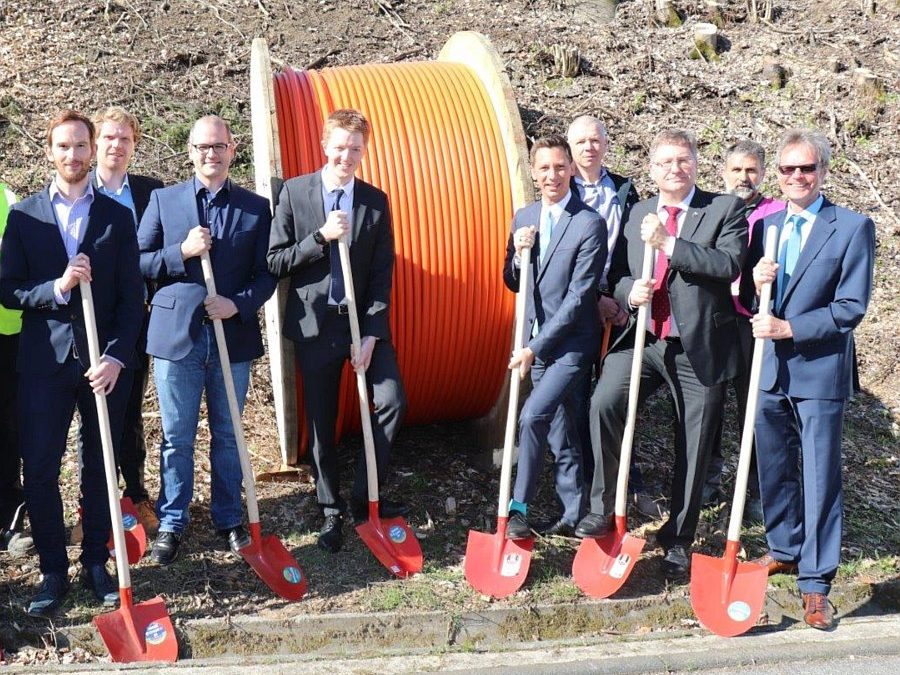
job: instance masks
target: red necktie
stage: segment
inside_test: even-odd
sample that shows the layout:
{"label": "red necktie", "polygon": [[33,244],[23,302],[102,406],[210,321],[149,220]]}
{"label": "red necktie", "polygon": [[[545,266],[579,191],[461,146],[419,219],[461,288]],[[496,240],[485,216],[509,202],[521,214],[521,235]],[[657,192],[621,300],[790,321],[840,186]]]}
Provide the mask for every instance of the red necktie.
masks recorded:
{"label": "red necktie", "polygon": [[[658,250],[654,273],[656,280],[651,305],[651,317],[653,321],[653,334],[660,339],[664,339],[669,335],[671,327],[671,306],[666,281],[669,264],[669,260],[663,250]],[[678,216],[682,209],[672,206],[665,206],[668,216],[666,223],[666,230],[670,236],[677,236]]]}

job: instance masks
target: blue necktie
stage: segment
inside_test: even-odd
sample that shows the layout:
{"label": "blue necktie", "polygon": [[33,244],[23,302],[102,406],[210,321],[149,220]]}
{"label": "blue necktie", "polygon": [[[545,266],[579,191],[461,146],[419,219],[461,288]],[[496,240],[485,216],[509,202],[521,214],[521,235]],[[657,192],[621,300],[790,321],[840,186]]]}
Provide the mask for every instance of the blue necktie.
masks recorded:
{"label": "blue necktie", "polygon": [[[538,240],[538,245],[539,249],[538,256],[538,270],[542,266],[547,251],[548,251],[552,235],[553,223],[553,217],[549,210],[546,210],[539,229]],[[536,337],[539,331],[539,323],[536,317],[532,331],[532,337]]]}
{"label": "blue necktie", "polygon": [[786,244],[781,250],[778,261],[779,267],[777,282],[777,288],[776,307],[780,310],[785,290],[788,286],[800,254],[802,242],[802,229],[806,222],[800,215],[794,215],[789,219],[792,223],[792,229]]}
{"label": "blue necktie", "polygon": [[[345,288],[339,252],[338,240],[331,240],[329,248],[331,275],[331,299],[337,304],[343,304],[345,300]],[[331,211],[339,210],[340,206],[340,201],[344,194],[343,189],[338,189],[331,192],[335,199],[333,203]]]}

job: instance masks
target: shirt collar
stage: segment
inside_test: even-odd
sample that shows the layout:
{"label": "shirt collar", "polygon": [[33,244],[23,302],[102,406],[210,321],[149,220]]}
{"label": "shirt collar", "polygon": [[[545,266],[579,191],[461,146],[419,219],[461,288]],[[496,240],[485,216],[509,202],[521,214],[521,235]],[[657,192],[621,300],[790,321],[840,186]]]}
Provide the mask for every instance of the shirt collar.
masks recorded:
{"label": "shirt collar", "polygon": [[321,175],[324,190],[328,193],[335,191],[333,190],[342,189],[345,195],[350,195],[353,193],[355,185],[355,175],[345,184],[340,186],[330,180],[325,167],[322,168]]}
{"label": "shirt collar", "polygon": [[605,167],[601,167],[601,171],[597,181],[592,183],[586,180],[578,174],[574,178],[575,182],[580,186],[584,186],[589,185],[599,186],[606,182],[608,177],[608,173]]}
{"label": "shirt collar", "polygon": [[73,201],[69,201],[60,191],[57,182],[58,174],[55,174],[54,177],[49,186],[49,194],[51,201],[61,200],[66,203],[73,204],[85,198],[89,203],[93,201],[94,195],[93,187],[90,181],[88,181],[85,193],[80,197]]}
{"label": "shirt collar", "polygon": [[122,184],[118,190],[113,190],[109,189],[104,185],[101,177],[98,171],[95,170],[94,174],[96,182],[96,187],[102,191],[100,192],[106,192],[110,194],[120,195],[127,190],[130,192],[130,185],[127,172],[125,175]]}
{"label": "shirt collar", "polygon": [[658,201],[657,214],[665,213],[665,206],[674,206],[680,209],[679,216],[687,212],[693,199],[696,189],[695,185],[685,198],[678,203],[664,206],[661,199]]}
{"label": "shirt collar", "polygon": [[549,205],[542,202],[542,213],[549,212],[555,220],[553,221],[558,221],[567,205],[572,197],[572,192],[570,189],[565,196],[559,201],[554,204]]}
{"label": "shirt collar", "polygon": [[798,211],[793,211],[790,207],[788,208],[785,222],[793,216],[799,215],[804,221],[806,223],[813,221],[816,217],[821,209],[824,202],[824,195],[820,193],[816,200],[805,209]]}
{"label": "shirt collar", "polygon": [[201,196],[204,190],[211,195],[211,199],[222,193],[226,196],[229,196],[231,181],[228,177],[220,189],[215,194],[211,193],[208,189],[195,175],[193,178],[193,182],[194,192],[196,196]]}

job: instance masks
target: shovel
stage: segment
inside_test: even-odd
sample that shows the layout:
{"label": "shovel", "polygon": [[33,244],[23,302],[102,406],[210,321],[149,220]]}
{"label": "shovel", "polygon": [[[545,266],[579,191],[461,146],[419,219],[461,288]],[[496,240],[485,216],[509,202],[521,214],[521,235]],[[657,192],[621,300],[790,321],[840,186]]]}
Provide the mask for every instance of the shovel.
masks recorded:
{"label": "shovel", "polygon": [[[122,516],[127,557],[129,565],[134,565],[143,557],[147,547],[147,538],[145,529],[139,518],[138,512],[132,500],[128,497],[121,497],[120,506]],[[107,545],[112,556],[116,557],[116,549],[114,537],[112,532]]]}
{"label": "shovel", "polygon": [[[153,661],[177,661],[178,646],[174,629],[163,600],[160,596],[134,605],[127,556],[117,556],[115,560],[118,578],[120,597],[120,606],[117,610],[96,616],[93,620],[114,662]],[[113,535],[116,550],[127,550],[123,525],[123,518],[118,497],[117,475],[107,403],[105,394],[97,393],[95,397],[101,441]],[[91,288],[89,282],[81,281],[80,287],[91,366],[96,367],[100,362],[99,346]]]}
{"label": "shovel", "polygon": [[[480,593],[498,598],[509,596],[520,588],[527,577],[534,541],[533,537],[514,540],[506,538],[509,510],[512,464],[512,455],[517,426],[518,404],[521,377],[517,368],[510,373],[509,402],[502,460],[497,525],[497,531],[493,535],[473,530],[469,531],[464,567],[465,576],[469,584]],[[531,248],[523,248],[520,255],[520,284],[516,299],[516,320],[514,334],[514,352],[522,348],[524,335],[525,308],[530,270]]]}
{"label": "shovel", "polygon": [[[738,562],[737,557],[740,547],[740,532],[749,473],[763,352],[764,338],[757,338],[754,343],[748,394],[734,494],[724,555],[721,559],[697,553],[693,553],[690,588],[691,604],[698,619],[707,628],[718,635],[732,637],[743,633],[756,624],[764,603],[768,580],[767,568],[751,562]],[[778,235],[777,227],[773,225],[767,229],[765,244],[765,256],[773,259]],[[761,288],[759,315],[768,315],[772,286],[768,283]]]}
{"label": "shovel", "polygon": [[[241,417],[231,371],[230,360],[221,319],[214,319],[213,324],[237,447],[241,466],[248,513],[248,522],[252,542],[238,551],[266,585],[283,599],[294,601],[300,600],[307,591],[307,579],[298,563],[278,538],[273,535],[262,536],[254,479],[242,426]],[[213,272],[208,252],[204,252],[201,257],[201,264],[209,298],[217,295]]]}
{"label": "shovel", "polygon": [[[356,525],[357,533],[379,561],[394,575],[401,578],[420,572],[423,567],[423,555],[418,541],[405,519],[401,517],[381,519],[379,512],[379,491],[373,434],[364,368],[356,368],[356,378],[364,443],[367,477],[368,503],[368,521]],[[341,237],[338,247],[344,282],[354,355],[360,353],[361,339],[349,253],[346,237]]]}
{"label": "shovel", "polygon": [[[573,577],[576,584],[584,593],[592,597],[603,598],[610,597],[623,585],[645,545],[645,540],[627,533],[626,518],[627,488],[636,421],[647,318],[650,302],[638,308],[635,330],[634,350],[630,377],[627,416],[619,460],[615,506],[614,529],[601,538],[582,540],[573,562]],[[647,280],[651,279],[654,250],[649,244],[645,244],[641,278]]]}

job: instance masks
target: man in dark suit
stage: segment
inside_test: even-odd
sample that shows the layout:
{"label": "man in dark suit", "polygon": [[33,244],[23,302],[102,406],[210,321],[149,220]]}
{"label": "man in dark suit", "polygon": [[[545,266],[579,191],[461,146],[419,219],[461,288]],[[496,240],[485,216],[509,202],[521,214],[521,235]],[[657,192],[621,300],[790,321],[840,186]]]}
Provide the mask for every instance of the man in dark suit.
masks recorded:
{"label": "man in dark suit", "polygon": [[[123,108],[112,106],[98,112],[92,117],[97,133],[97,153],[96,170],[91,173],[91,182],[98,191],[127,207],[133,214],[136,228],[148,205],[152,191],[164,186],[159,179],[128,172],[129,166],[141,138],[141,131],[138,119]],[[149,312],[146,312],[138,344],[136,364],[126,410],[124,431],[116,453],[124,484],[123,496],[133,500],[146,533],[156,535],[159,523],[154,506],[144,485],[146,450],[142,413],[142,405],[149,379],[149,358],[146,352],[146,334]]]}
{"label": "man in dark suit", "polygon": [[[275,280],[268,272],[265,259],[271,221],[268,201],[234,184],[229,178],[229,168],[235,156],[235,144],[226,121],[216,116],[205,116],[194,122],[189,139],[189,154],[194,166],[194,176],[183,183],[154,191],[138,230],[141,272],[158,287],[152,299],[146,351],[154,357],[154,377],[159,398],[163,435],[161,447],[161,480],[157,511],[161,526],[150,557],[161,566],[173,563],[189,521],[188,507],[193,495],[194,445],[201,403],[205,390],[211,438],[211,516],[214,526],[235,554],[251,542],[243,524],[242,473],[212,321],[222,320],[239,408],[243,406],[249,382],[251,361],[264,354],[257,312],[275,290]],[[208,297],[201,266],[201,255],[209,252],[218,296]]]}
{"label": "man in dark suit", "polygon": [[[770,573],[799,572],[798,585],[803,598],[805,623],[820,630],[833,626],[833,612],[827,597],[840,560],[842,527],[841,436],[845,400],[852,394],[853,330],[864,317],[872,293],[875,235],[872,219],[831,203],[821,192],[832,151],[826,138],[818,132],[795,129],[784,134],[777,155],[780,186],[788,207],[756,224],[748,267],[753,266],[753,280],[758,290],[765,282],[773,282],[774,308],[770,316],[752,318],[754,338],[766,338],[755,429],[762,503],[770,551],[756,562],[767,566]],[[762,258],[764,233],[771,224],[779,227],[776,260]]]}
{"label": "man in dark suit", "polygon": [[[143,296],[133,218],[128,210],[93,189],[88,175],[94,152],[94,127],[88,118],[66,109],[53,118],[48,127],[46,153],[57,171],[49,187],[12,207],[0,254],[0,300],[6,307],[23,309],[23,321],[18,358],[20,433],[26,503],[43,575],[41,586],[27,608],[30,615],[45,616],[59,606],[68,588],[64,522],[59,487],[59,471],[74,408],[78,407],[82,421],[80,432],[83,467],[81,475],[84,533],[81,558],[84,583],[104,605],[116,605],[118,588],[104,567],[109,555],[106,545],[111,525],[94,392],[106,394],[113,436],[121,432],[125,403],[131,383],[131,366],[141,322]],[[79,285],[80,281],[91,282],[100,347],[103,353],[99,365],[91,368]]]}
{"label": "man in dark suit", "polygon": [[531,370],[533,388],[521,411],[517,470],[506,537],[514,540],[530,537],[527,509],[535,497],[544,451],[548,444],[555,461],[555,487],[564,509],[555,533],[570,533],[581,516],[583,481],[581,465],[582,441],[577,429],[580,406],[579,388],[595,358],[600,337],[597,303],[598,284],[607,256],[607,234],[605,222],[570,189],[573,157],[563,136],[549,136],[536,140],[531,150],[531,170],[542,199],[518,211],[513,220],[504,263],[504,280],[509,289],[517,292],[523,278],[519,258],[524,247],[533,248],[530,269],[526,271],[529,281],[525,320],[526,344],[512,355],[509,367],[524,376]]}
{"label": "man in dark suit", "polygon": [[[607,225],[607,240],[608,256],[600,278],[597,304],[602,330],[611,324],[613,336],[618,337],[627,322],[629,314],[611,295],[607,278],[615,247],[620,240],[621,225],[626,222],[632,207],[640,200],[631,178],[618,175],[608,170],[603,164],[609,148],[608,132],[603,122],[596,117],[584,115],[574,119],[568,128],[567,137],[573,155],[574,173],[570,186],[586,205],[598,212]],[[634,455],[632,459],[629,492],[633,493],[635,506],[639,511],[651,517],[658,518],[664,515],[662,500],[655,500],[647,492]],[[586,449],[589,444],[589,402],[593,383],[590,370],[580,386],[580,405],[584,412],[578,415],[578,430]],[[594,467],[593,455],[588,450],[582,457],[584,475],[589,482],[593,475]],[[558,523],[544,530],[550,532],[561,527]]]}
{"label": "man in dark suit", "polygon": [[[622,232],[626,245],[616,249],[608,280],[617,301],[632,310],[650,303],[648,326],[632,325],[610,350],[591,401],[591,440],[596,464],[591,495],[591,511],[575,530],[582,537],[601,537],[609,530],[614,501],[618,459],[624,430],[635,329],[648,331],[641,374],[640,403],[665,382],[674,396],[677,419],[670,515],[656,536],[665,551],[663,568],[667,576],[684,575],[689,568],[689,551],[698,521],[706,468],[720,422],[726,383],[739,374],[743,365],[730,286],[745,260],[747,227],[740,198],[708,193],[696,188],[697,150],[693,134],[672,128],[658,134],[650,147],[650,172],[660,194],[635,205]],[[653,247],[656,256],[653,281],[640,279],[645,241]]]}
{"label": "man in dark suit", "polygon": [[[326,163],[321,171],[285,181],[276,207],[268,257],[270,271],[279,277],[290,277],[290,290],[285,312],[284,335],[294,341],[304,387],[304,401],[318,501],[325,518],[317,543],[326,550],[337,553],[343,542],[342,526],[345,503],[339,492],[339,472],[334,440],[341,369],[349,356],[355,367],[364,366],[374,408],[373,429],[379,485],[386,479],[390,447],[400,427],[407,404],[389,328],[389,307],[394,259],[394,248],[389,207],[384,192],[353,176],[365,152],[370,133],[369,121],[358,111],[343,108],[330,114],[324,125],[322,142]],[[350,235],[350,261],[362,337],[360,354],[350,354],[350,332],[342,273],[338,253],[338,239]],[[350,507],[356,521],[367,519],[367,492],[365,455],[359,451]],[[380,514],[386,518],[405,514],[408,508],[403,503],[380,498]]]}

